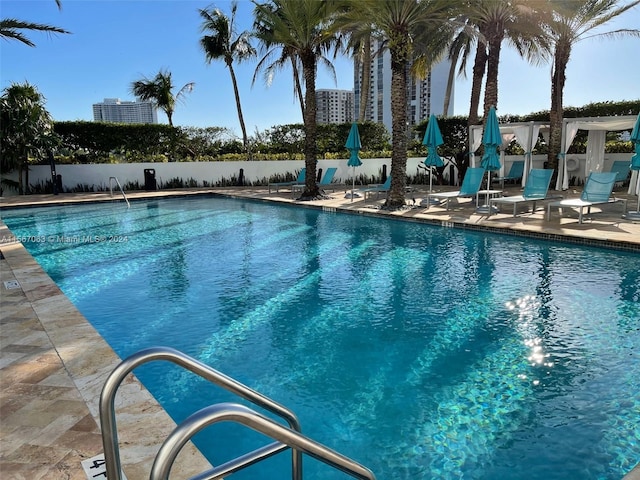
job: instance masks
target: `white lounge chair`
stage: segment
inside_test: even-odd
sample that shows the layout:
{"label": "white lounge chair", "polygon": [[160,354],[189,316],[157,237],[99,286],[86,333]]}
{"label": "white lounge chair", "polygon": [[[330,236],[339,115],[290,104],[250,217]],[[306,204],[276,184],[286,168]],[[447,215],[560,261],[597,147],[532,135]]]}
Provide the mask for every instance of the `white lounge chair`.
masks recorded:
{"label": "white lounge chair", "polygon": [[568,199],[549,203],[547,209],[547,221],[550,217],[551,207],[557,207],[561,209],[564,207],[575,208],[579,208],[579,223],[583,223],[583,210],[587,207],[587,213],[590,214],[592,206],[601,204],[605,204],[621,202],[623,205],[623,215],[626,210],[626,199],[612,197],[611,195],[616,178],[616,172],[591,172],[586,182],[580,198]]}
{"label": "white lounge chair", "polygon": [[[560,194],[555,194],[549,195],[548,190],[551,178],[553,173],[553,169],[532,169],[528,175],[523,194],[514,196],[494,198],[489,200],[490,208],[495,204],[500,205],[513,205],[513,217],[517,217],[517,209],[520,204],[532,203],[532,212],[536,211],[536,203],[564,197]],[[489,208],[489,215],[491,215],[493,209]]]}
{"label": "white lounge chair", "polygon": [[270,194],[273,188],[277,193],[280,187],[291,187],[295,185],[303,185],[305,181],[306,168],[302,168],[298,175],[297,179],[294,181],[282,182],[268,183],[268,190]]}
{"label": "white lounge chair", "polygon": [[477,197],[485,170],[482,168],[467,168],[460,190],[456,191],[435,193],[428,193],[426,199],[427,209],[429,209],[431,202],[431,198],[435,199],[441,203],[445,202],[447,211],[449,208],[449,202],[451,199],[455,199],[467,197]]}
{"label": "white lounge chair", "polygon": [[[320,182],[318,182],[318,187],[322,190],[326,190],[330,189],[335,192],[336,184],[332,184],[337,168],[335,167],[331,167],[326,170]],[[296,192],[303,193],[305,186],[304,181],[303,183],[294,185],[291,186],[292,196],[295,196]]]}
{"label": "white lounge chair", "polygon": [[380,193],[385,193],[389,191],[391,184],[391,176],[389,175],[384,183],[379,185],[371,185],[366,188],[358,190],[358,192],[363,193],[366,202],[367,197],[373,194],[378,198]]}
{"label": "white lounge chair", "polygon": [[505,181],[511,181],[516,183],[522,179],[524,171],[524,161],[514,161],[511,166],[509,171],[504,177],[500,177],[492,178],[492,182],[498,182],[501,184],[501,188],[504,188]]}

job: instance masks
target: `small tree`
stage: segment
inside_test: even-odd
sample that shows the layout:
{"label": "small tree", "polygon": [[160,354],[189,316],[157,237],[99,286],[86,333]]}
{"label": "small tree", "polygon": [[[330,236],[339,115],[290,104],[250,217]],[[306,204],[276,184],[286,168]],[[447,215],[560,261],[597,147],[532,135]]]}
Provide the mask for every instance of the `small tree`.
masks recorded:
{"label": "small tree", "polygon": [[[42,94],[33,86],[26,82],[22,84],[13,84],[5,88],[0,99],[0,168],[3,173],[8,173],[18,169],[19,178],[17,184],[4,178],[1,184],[16,188],[21,195],[28,192],[28,166],[31,158],[42,156],[57,143],[56,136],[53,131],[53,120],[44,105],[46,100]],[[23,183],[23,172],[25,176]]]}
{"label": "small tree", "polygon": [[173,94],[174,87],[171,76],[171,72],[161,70],[153,79],[144,78],[140,80],[133,82],[131,86],[131,92],[140,99],[146,101],[150,101],[159,108],[165,112],[168,118],[169,125],[173,126],[172,118],[176,103],[180,101],[185,94],[191,92],[196,84],[193,81],[186,84],[179,90],[177,94]]}

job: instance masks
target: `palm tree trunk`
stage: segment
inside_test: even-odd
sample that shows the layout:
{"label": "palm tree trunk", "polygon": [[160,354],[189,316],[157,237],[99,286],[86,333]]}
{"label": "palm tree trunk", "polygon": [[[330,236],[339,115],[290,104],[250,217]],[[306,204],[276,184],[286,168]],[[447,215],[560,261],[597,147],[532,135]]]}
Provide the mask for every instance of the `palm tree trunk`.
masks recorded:
{"label": "palm tree trunk", "polygon": [[504,35],[502,26],[497,25],[495,30],[489,39],[489,52],[487,58],[487,71],[484,98],[484,109],[483,118],[485,118],[491,106],[498,108],[498,73],[501,45]]}
{"label": "palm tree trunk", "polygon": [[385,204],[386,208],[398,208],[405,205],[406,169],[407,153],[407,63],[409,56],[409,42],[408,37],[402,36],[397,41],[396,46],[391,52],[391,69],[392,73],[391,88],[392,134],[392,149],[391,184]]}
{"label": "palm tree trunk", "polygon": [[22,160],[19,164],[18,171],[18,193],[21,195],[25,194],[24,188],[23,187],[24,183],[23,182],[23,163]]}
{"label": "palm tree trunk", "polygon": [[558,173],[558,156],[562,151],[563,146],[561,144],[563,114],[563,92],[566,79],[566,67],[570,57],[571,47],[570,43],[559,40],[556,44],[552,74],[551,91],[550,126],[548,158],[547,159],[547,168],[555,170],[551,181],[554,186]]}
{"label": "palm tree trunk", "polygon": [[243,144],[244,148],[248,155],[249,159],[251,159],[251,154],[248,143],[248,138],[242,112],[239,92],[236,78],[234,70],[231,64],[227,63],[230,73],[232,81],[236,103],[238,114],[239,122],[241,127],[243,138]]}
{"label": "palm tree trunk", "polygon": [[458,61],[459,55],[459,50],[450,59],[450,66],[448,74],[447,82],[444,99],[443,110],[443,115],[447,118],[450,103],[451,95],[453,88],[455,73]]}
{"label": "palm tree trunk", "polygon": [[[26,195],[27,193],[28,178],[28,170],[25,176],[25,171],[25,168],[28,164],[28,151],[24,148],[20,148],[20,152],[17,157],[18,160],[17,164],[18,174],[18,191],[19,195]],[[26,175],[27,178],[25,181],[25,177]]]}
{"label": "palm tree trunk", "polygon": [[481,91],[487,60],[486,45],[480,41],[478,41],[473,70],[470,106],[468,121],[468,126],[479,124],[480,120],[478,116],[478,108],[480,99]]}
{"label": "palm tree trunk", "polygon": [[300,82],[300,78],[299,73],[295,59],[292,55],[291,59],[294,81],[294,86],[300,105],[303,120],[304,120],[305,110],[305,104],[302,90]]}
{"label": "palm tree trunk", "polygon": [[24,164],[25,176],[24,191],[25,195],[30,193],[29,186],[29,171],[28,156],[27,157],[26,155]]}
{"label": "palm tree trunk", "polygon": [[365,121],[366,109],[369,98],[370,80],[370,74],[372,57],[371,56],[371,35],[365,35],[364,42],[362,47],[363,51],[361,69],[361,79],[360,102],[358,115],[358,119],[361,123]]}
{"label": "palm tree trunk", "polygon": [[303,199],[312,199],[319,196],[319,189],[316,180],[317,161],[316,156],[316,99],[315,94],[316,58],[313,52],[309,52],[301,58],[305,83],[305,103],[304,118],[305,140],[304,144],[305,164],[306,169],[305,176],[305,189],[302,196]]}

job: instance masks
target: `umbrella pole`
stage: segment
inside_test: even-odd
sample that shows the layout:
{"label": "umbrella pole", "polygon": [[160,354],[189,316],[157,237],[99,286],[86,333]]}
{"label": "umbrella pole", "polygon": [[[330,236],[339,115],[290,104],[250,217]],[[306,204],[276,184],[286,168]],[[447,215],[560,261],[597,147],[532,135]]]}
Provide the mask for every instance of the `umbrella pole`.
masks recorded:
{"label": "umbrella pole", "polygon": [[429,193],[432,193],[432,168],[430,165],[429,169],[430,185]]}
{"label": "umbrella pole", "polygon": [[638,171],[636,186],[637,203],[637,207],[636,211],[629,211],[622,217],[629,220],[636,221],[640,221],[640,171]]}
{"label": "umbrella pole", "polygon": [[489,169],[487,172],[487,192],[485,206],[486,204],[488,208],[489,206],[489,192],[491,184],[490,179],[491,172]]}
{"label": "umbrella pole", "polygon": [[352,183],[351,200],[352,203],[353,201],[355,186],[355,165],[353,168]]}
{"label": "umbrella pole", "polygon": [[[490,194],[490,169],[487,172],[487,182],[486,195],[486,199],[485,203],[481,206],[476,204],[476,212],[479,213],[491,215],[492,211],[492,207],[491,207],[489,202]],[[477,201],[479,202],[479,197],[477,194],[476,197]]]}

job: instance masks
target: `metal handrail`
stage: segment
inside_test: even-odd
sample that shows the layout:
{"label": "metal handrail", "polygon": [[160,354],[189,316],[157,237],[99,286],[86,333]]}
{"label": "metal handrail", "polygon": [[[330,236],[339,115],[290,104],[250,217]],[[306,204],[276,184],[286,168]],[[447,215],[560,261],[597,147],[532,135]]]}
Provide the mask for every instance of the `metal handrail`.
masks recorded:
{"label": "metal handrail", "polygon": [[[242,405],[231,403],[221,403],[204,408],[193,414],[178,426],[167,438],[160,448],[153,465],[150,476],[150,480],[168,480],[172,465],[184,445],[196,434],[204,428],[215,423],[226,421],[230,421],[242,424],[256,431],[269,436],[284,445],[305,453],[356,478],[367,480],[375,480],[375,476],[370,470],[345,456],[303,435],[280,424],[265,416]],[[244,465],[240,465],[235,470],[219,467],[192,478],[191,480],[216,480],[231,472],[236,471]]]}
{"label": "metal handrail", "polygon": [[113,176],[108,178],[109,179],[110,196],[113,197],[113,194],[112,181],[116,180],[115,181],[121,192],[123,197],[127,204],[127,207],[130,208],[130,204],[121,185],[118,180],[117,177]]}
{"label": "metal handrail", "polygon": [[[157,360],[166,360],[172,362],[233,393],[250,402],[283,418],[289,425],[290,429],[299,432],[301,431],[299,420],[293,412],[271,399],[199,361],[177,350],[167,347],[152,347],[138,352],[128,357],[119,364],[108,377],[102,390],[99,403],[99,409],[107,479],[112,480],[122,480],[121,463],[119,454],[117,428],[115,416],[115,395],[118,388],[127,375],[140,365]],[[302,480],[302,453],[294,448],[292,454],[292,480]]]}

